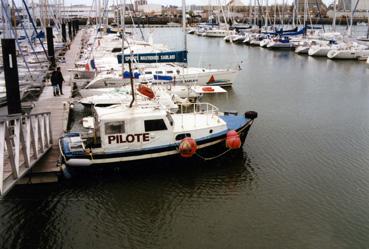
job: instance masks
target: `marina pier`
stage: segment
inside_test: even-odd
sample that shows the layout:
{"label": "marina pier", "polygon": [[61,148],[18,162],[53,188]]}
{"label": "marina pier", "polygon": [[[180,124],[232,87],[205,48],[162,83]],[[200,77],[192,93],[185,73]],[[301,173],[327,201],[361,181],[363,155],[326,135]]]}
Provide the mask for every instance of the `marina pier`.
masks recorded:
{"label": "marina pier", "polygon": [[61,69],[65,80],[63,87],[64,94],[57,97],[53,96],[53,88],[49,83],[44,86],[38,100],[33,103],[33,107],[31,113],[26,115],[6,116],[2,116],[0,120],[0,179],[2,179],[0,186],[0,196],[5,195],[16,183],[25,184],[56,182],[61,173],[60,162],[60,154],[58,144],[59,137],[66,131],[67,127],[69,111],[69,104],[72,96],[73,74],[66,69],[73,67],[80,54],[81,42],[81,32],[78,32],[65,50],[65,54],[58,57],[59,61],[58,65]]}

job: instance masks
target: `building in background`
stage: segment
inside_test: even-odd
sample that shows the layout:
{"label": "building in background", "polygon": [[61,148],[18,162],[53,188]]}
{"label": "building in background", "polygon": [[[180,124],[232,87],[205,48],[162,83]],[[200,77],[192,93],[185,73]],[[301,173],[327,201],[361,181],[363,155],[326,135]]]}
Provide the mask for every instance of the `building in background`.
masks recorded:
{"label": "building in background", "polygon": [[[358,3],[356,10],[359,11],[368,11],[369,9],[369,0],[360,0]],[[352,4],[355,3],[356,5],[356,1],[354,0],[352,0]]]}
{"label": "building in background", "polygon": [[135,11],[139,11],[139,7],[143,5],[147,5],[148,4],[147,0],[135,0],[134,3],[134,9]]}
{"label": "building in background", "polygon": [[158,4],[148,4],[146,5],[139,5],[138,8],[138,12],[139,12],[152,16],[157,15],[161,15],[162,13],[162,5]]}
{"label": "building in background", "polygon": [[365,11],[369,10],[369,0],[338,0],[337,9],[340,11],[352,11],[355,7],[357,3],[356,11]]}
{"label": "building in background", "polygon": [[[315,17],[319,15],[319,14],[324,17],[327,12],[328,8],[327,7],[322,1],[323,0],[306,0],[307,4],[306,4],[308,9],[307,10],[310,16]],[[304,15],[305,7],[305,0],[296,0],[295,3],[296,1],[297,12],[300,17]]]}
{"label": "building in background", "polygon": [[[336,8],[337,8],[336,16],[337,18],[344,17],[348,19],[356,5],[356,9],[354,14],[354,18],[364,18],[368,17],[369,4],[369,0],[338,0]],[[333,8],[333,4],[332,6],[329,11],[328,10],[327,16],[332,18],[334,15]]]}
{"label": "building in background", "polygon": [[338,0],[337,9],[339,11],[350,11],[351,9],[351,1],[353,0]]}

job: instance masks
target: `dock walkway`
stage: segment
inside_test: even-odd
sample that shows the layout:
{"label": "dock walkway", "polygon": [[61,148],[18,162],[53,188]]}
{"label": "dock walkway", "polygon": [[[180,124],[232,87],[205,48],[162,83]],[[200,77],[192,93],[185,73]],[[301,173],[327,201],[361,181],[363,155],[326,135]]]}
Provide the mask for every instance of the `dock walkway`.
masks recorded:
{"label": "dock walkway", "polygon": [[[52,147],[48,153],[38,162],[32,170],[32,174],[43,173],[51,173],[59,172],[60,168],[56,165],[60,155],[58,145],[58,138],[63,135],[67,127],[69,111],[69,106],[68,102],[71,101],[73,85],[72,87],[73,74],[66,70],[74,67],[74,64],[79,58],[80,53],[82,32],[78,32],[65,55],[65,62],[59,64],[65,81],[63,85],[63,91],[64,95],[56,96],[53,95],[53,89],[50,83],[46,85],[35,106],[32,111],[32,113],[47,112],[51,112],[52,136]],[[42,179],[37,177],[34,178],[35,182],[44,182],[55,181],[56,175],[52,173],[48,179],[44,177]],[[30,182],[28,178],[26,182]]]}

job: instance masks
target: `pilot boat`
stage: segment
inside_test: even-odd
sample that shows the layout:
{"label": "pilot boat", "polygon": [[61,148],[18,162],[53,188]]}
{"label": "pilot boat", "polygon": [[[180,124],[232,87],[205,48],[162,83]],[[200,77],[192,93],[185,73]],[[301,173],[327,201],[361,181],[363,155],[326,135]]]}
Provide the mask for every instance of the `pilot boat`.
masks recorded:
{"label": "pilot boat", "polygon": [[251,126],[257,116],[256,112],[247,112],[241,115],[234,113],[221,113],[214,105],[207,103],[192,103],[191,106],[181,107],[177,113],[173,113],[168,109],[155,102],[136,102],[127,103],[106,107],[93,107],[93,116],[83,118],[84,131],[70,131],[59,139],[59,146],[62,157],[62,163],[68,167],[117,166],[122,166],[131,162],[144,161],[157,159],[186,160],[190,157],[201,160],[209,160],[223,156],[233,149],[238,149],[242,147]]}

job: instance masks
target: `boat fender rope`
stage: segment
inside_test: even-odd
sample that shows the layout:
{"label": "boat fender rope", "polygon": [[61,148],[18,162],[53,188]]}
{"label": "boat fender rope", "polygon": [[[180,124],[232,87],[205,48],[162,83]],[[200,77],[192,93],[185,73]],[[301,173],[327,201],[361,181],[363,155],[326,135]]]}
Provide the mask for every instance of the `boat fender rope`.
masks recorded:
{"label": "boat fender rope", "polygon": [[200,154],[196,153],[194,154],[197,156],[201,159],[205,161],[213,160],[218,158],[222,156],[231,150],[232,149],[228,149],[226,150],[218,155],[217,155],[213,157],[207,157],[209,158],[201,156]]}

